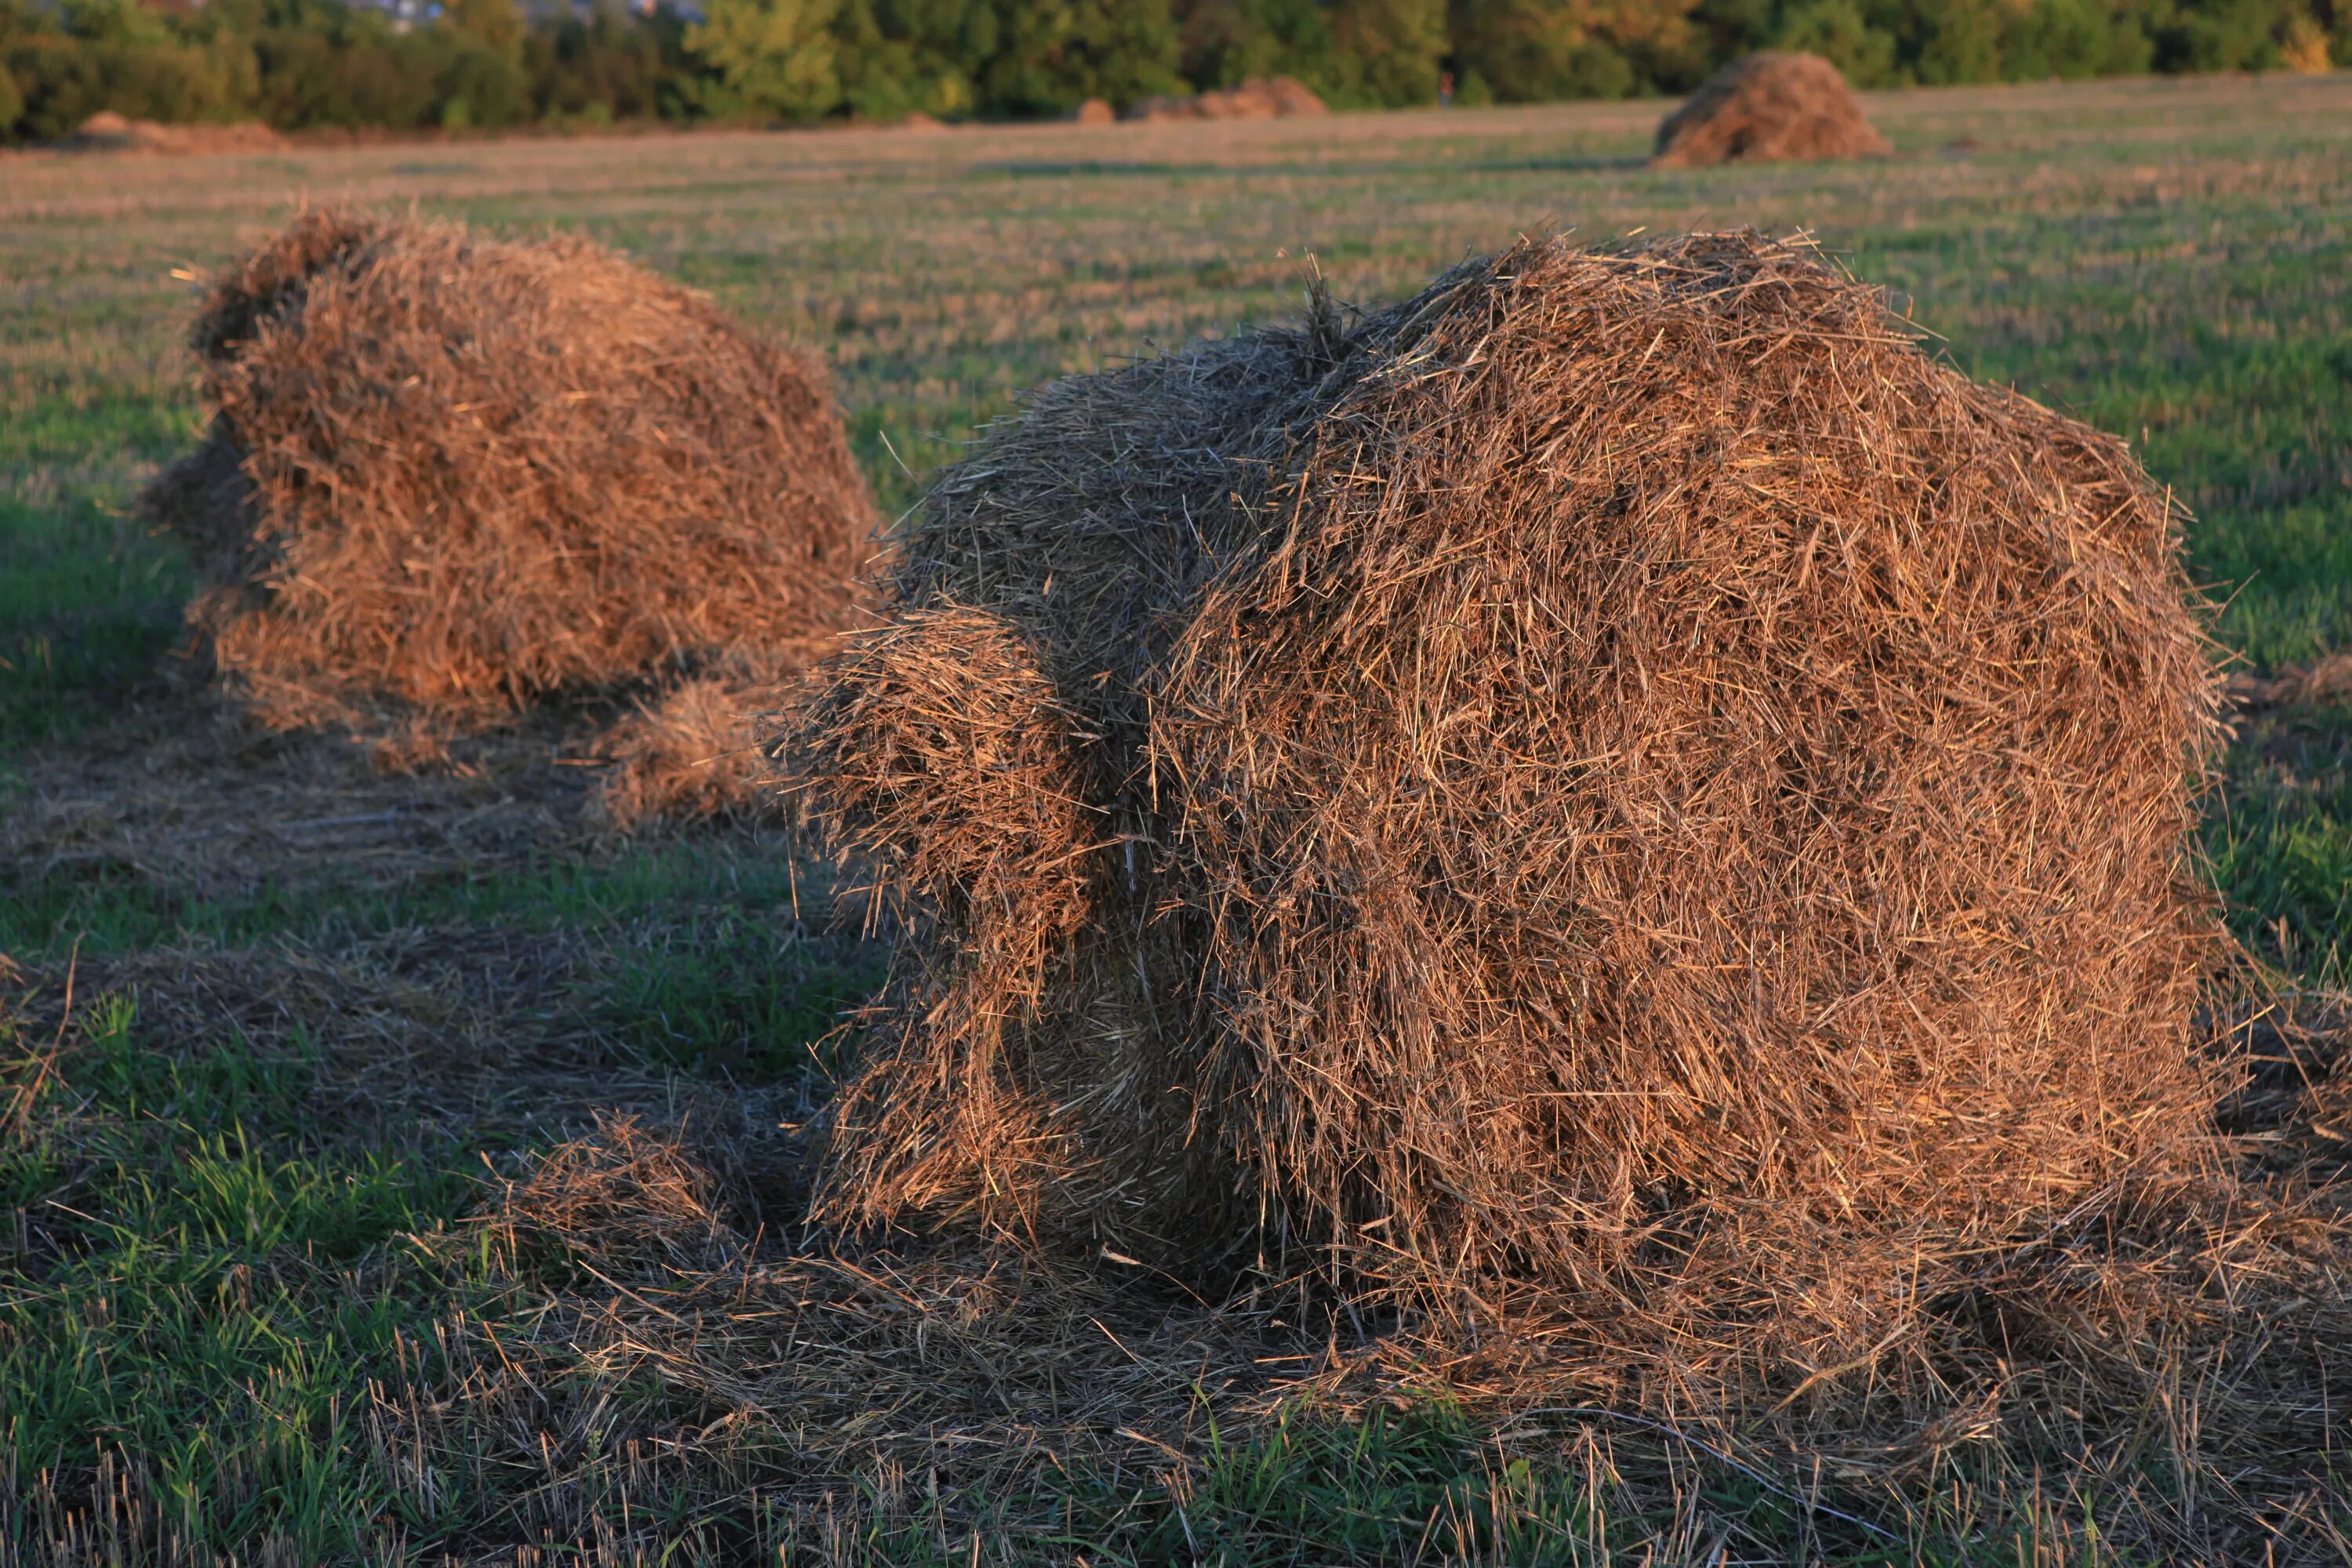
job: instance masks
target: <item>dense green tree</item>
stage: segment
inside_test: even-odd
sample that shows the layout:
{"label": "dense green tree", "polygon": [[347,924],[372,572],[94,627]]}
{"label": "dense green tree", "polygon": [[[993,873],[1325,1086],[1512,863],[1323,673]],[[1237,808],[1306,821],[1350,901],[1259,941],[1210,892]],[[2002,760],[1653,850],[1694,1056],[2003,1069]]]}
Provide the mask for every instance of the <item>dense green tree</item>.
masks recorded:
{"label": "dense green tree", "polygon": [[838,0],[709,0],[706,22],[688,30],[686,47],[709,65],[715,79],[704,95],[705,106],[720,114],[813,120],[835,109],[843,100],[838,61],[841,42],[832,28],[839,9]]}
{"label": "dense green tree", "polygon": [[2298,17],[2309,15],[2305,6],[2289,0],[2213,0],[2202,5],[2184,4],[2157,29],[2159,60],[2173,68],[2198,71],[2272,68],[2281,63],[2282,47]]}
{"label": "dense green tree", "polygon": [[1185,85],[1178,71],[1178,35],[1166,0],[1003,0],[997,6],[997,47],[975,74],[983,100],[1001,112],[1057,114],[1094,97],[1121,105],[1149,95],[1181,91]]}
{"label": "dense green tree", "polygon": [[559,124],[719,115],[770,119],[1030,116],[1060,113],[1089,97],[1123,104],[1150,94],[1229,86],[1251,77],[1294,74],[1339,108],[1425,104],[1450,69],[1465,101],[1685,91],[1725,62],[1762,47],[1822,53],[1861,86],[2084,77],[2144,70],[2312,68],[2352,61],[2352,0],[709,0],[706,20],[691,27],[673,12],[638,16],[614,0],[532,24],[515,0],[451,0],[438,22],[407,30],[357,0],[220,0],[170,13],[135,0],[0,0],[0,140],[57,138],[100,109],[164,121],[260,118],[278,126],[496,127],[534,118]]}
{"label": "dense green tree", "polygon": [[845,102],[862,118],[887,120],[918,110],[940,117],[969,115],[982,108],[975,79],[997,48],[1000,36],[995,7],[971,0],[850,0],[835,28],[842,42],[841,66]]}
{"label": "dense green tree", "polygon": [[689,112],[696,62],[684,47],[685,24],[667,9],[644,19],[627,15],[608,0],[585,16],[571,15],[551,26],[533,29],[525,39],[524,60],[535,114],[553,123],[602,123],[657,117],[681,117]]}
{"label": "dense green tree", "polygon": [[1450,48],[1444,0],[1334,0],[1328,9],[1334,54],[1319,85],[1331,100],[1346,107],[1394,108],[1434,101]]}
{"label": "dense green tree", "polygon": [[526,23],[514,0],[448,0],[437,34],[449,47],[439,90],[441,122],[448,127],[497,127],[513,124],[528,117],[531,108],[529,79],[524,66]]}
{"label": "dense green tree", "polygon": [[1618,98],[1654,86],[1654,75],[1662,65],[1674,77],[1697,32],[1692,23],[1693,0],[1454,0],[1449,14],[1454,63],[1465,85],[1505,101],[1537,101],[1563,98]]}
{"label": "dense green tree", "polygon": [[0,65],[19,101],[9,121],[19,135],[48,140],[68,134],[92,113],[108,110],[135,118],[184,122],[237,119],[254,94],[258,75],[250,46],[238,37],[193,37],[175,27],[170,19],[131,0],[74,0],[50,14],[26,8],[11,12],[0,32]]}
{"label": "dense green tree", "polygon": [[1191,0],[1175,7],[1180,40],[1180,68],[1186,79],[1202,89],[1229,88],[1251,78],[1293,75],[1328,96],[1337,91],[1334,71],[1337,52],[1328,8],[1316,0]]}
{"label": "dense green tree", "polygon": [[1897,36],[1888,28],[1870,25],[1856,0],[1804,0],[1785,15],[1772,42],[1777,47],[1814,53],[1832,62],[1854,86],[1868,88],[1887,85],[1895,79]]}

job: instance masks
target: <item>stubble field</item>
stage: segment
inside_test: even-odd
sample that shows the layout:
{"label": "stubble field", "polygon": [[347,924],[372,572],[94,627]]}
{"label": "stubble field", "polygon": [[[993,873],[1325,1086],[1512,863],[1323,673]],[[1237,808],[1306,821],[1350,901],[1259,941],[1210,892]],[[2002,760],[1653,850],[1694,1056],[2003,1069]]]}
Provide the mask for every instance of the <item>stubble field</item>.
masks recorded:
{"label": "stubble field", "polygon": [[[800,1125],[822,1096],[835,1018],[876,984],[887,953],[827,909],[824,874],[751,829],[615,842],[582,825],[577,758],[393,780],[337,743],[249,735],[168,681],[185,566],[127,516],[137,485],[201,428],[182,333],[202,275],[307,200],[456,216],[499,233],[580,230],[825,354],[886,511],[1026,386],[1291,312],[1318,272],[1342,300],[1391,300],[1453,261],[1537,230],[1799,229],[1908,304],[1959,364],[2124,436],[2195,514],[2187,546],[2221,642],[2259,671],[2352,647],[2352,77],[1922,90],[1868,102],[1900,154],[1888,164],[1653,174],[1639,163],[1659,105],[1584,106],[1255,124],[421,143],[223,159],[0,158],[0,1563],[108,1550],[177,1562],[775,1561],[778,1552],[898,1561],[1441,1561],[2145,1560],[2139,1489],[2168,1487],[2164,1427],[2046,1486],[2014,1447],[1960,1441],[1929,1458],[1727,1453],[1738,1435],[1667,1434],[1591,1409],[1499,1425],[1470,1397],[1393,1400],[1354,1346],[1218,1326],[1129,1284],[922,1258],[829,1258],[795,1232]],[[2297,706],[2246,717],[2207,808],[2209,871],[2254,954],[2313,987],[2340,984],[2352,928],[2352,717]],[[2228,1541],[2227,1555],[2347,1549],[2349,1481]]]}

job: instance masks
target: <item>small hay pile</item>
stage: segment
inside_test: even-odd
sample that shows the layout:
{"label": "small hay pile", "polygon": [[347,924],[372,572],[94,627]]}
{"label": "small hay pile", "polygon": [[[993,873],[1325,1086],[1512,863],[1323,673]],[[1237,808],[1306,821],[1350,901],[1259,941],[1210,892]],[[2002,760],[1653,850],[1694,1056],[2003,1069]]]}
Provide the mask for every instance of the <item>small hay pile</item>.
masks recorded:
{"label": "small hay pile", "polygon": [[1146,121],[1254,120],[1324,115],[1329,111],[1322,100],[1307,86],[1290,76],[1252,78],[1230,89],[1213,89],[1190,96],[1155,95],[1130,105],[1123,118]]}
{"label": "small hay pile", "polygon": [[2284,665],[2267,678],[2246,671],[2231,676],[2228,690],[2233,704],[2249,710],[2294,706],[2345,705],[2352,700],[2352,655],[2337,654],[2324,658],[2308,666]]}
{"label": "small hay pile", "polygon": [[1652,163],[1656,167],[1693,167],[1732,162],[1815,161],[1890,156],[1892,148],[1868,122],[1837,68],[1820,57],[1803,53],[1761,52],[1738,60],[1715,75],[1659,125]]}
{"label": "small hay pile", "polygon": [[[713,722],[711,682],[733,682],[744,707],[763,700],[845,626],[874,513],[820,366],[742,331],[707,302],[577,238],[508,244],[459,229],[314,210],[218,281],[191,335],[216,417],[206,443],[151,487],[145,509],[193,542],[209,582],[190,613],[221,673],[267,725],[331,725],[384,739],[388,753],[430,756],[446,737],[484,730],[551,698],[636,694],[654,710],[614,741],[625,760],[660,752],[644,729],[726,742],[730,726]],[[613,796],[620,818],[679,804],[625,764]]]}
{"label": "small hay pile", "polygon": [[163,154],[208,154],[280,151],[290,145],[286,137],[268,125],[260,122],[168,124],[131,119],[110,110],[88,116],[73,134],[57,145],[70,151],[114,151]]}
{"label": "small hay pile", "polygon": [[1634,1324],[1683,1378],[1767,1353],[1802,1367],[1851,1356],[1981,1255],[2131,1173],[2196,1161],[2216,1094],[2190,1019],[2221,937],[2183,853],[2219,693],[2176,554],[2177,516],[2117,442],[1930,359],[1874,293],[1799,247],[1729,234],[1598,252],[1551,240],[1472,263],[1351,328],[1324,301],[1307,321],[1053,385],[941,480],[901,533],[886,622],[835,656],[783,748],[837,843],[879,867],[877,893],[924,912],[908,980],[838,1108],[818,1211],[844,1222],[969,1222],[1030,1244],[1110,1247],[1201,1279],[1225,1267],[1313,1270],[1354,1294],[1481,1319],[1513,1292],[1583,1324]]}
{"label": "small hay pile", "polygon": [[793,703],[804,660],[797,657],[761,658],[745,656],[691,675],[655,698],[641,701],[596,739],[595,754],[614,765],[600,793],[604,817],[624,829],[655,819],[682,820],[760,819],[774,815],[779,782],[761,747],[761,725]]}

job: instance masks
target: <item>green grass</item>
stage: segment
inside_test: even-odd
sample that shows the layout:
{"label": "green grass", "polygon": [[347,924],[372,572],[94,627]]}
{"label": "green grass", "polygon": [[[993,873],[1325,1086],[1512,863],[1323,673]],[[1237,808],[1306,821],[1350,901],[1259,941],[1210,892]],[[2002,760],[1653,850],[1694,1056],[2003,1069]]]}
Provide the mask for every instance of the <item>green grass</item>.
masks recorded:
{"label": "green grass", "polygon": [[642,853],[609,858],[541,857],[480,867],[454,866],[441,876],[387,885],[327,879],[210,896],[184,891],[115,866],[0,868],[8,899],[0,904],[0,952],[60,954],[76,945],[93,954],[133,952],[177,939],[242,947],[278,932],[315,940],[331,932],[362,937],[417,926],[509,924],[541,931],[575,931],[648,913],[707,910],[731,921],[749,922],[789,912],[800,896],[822,897],[823,879],[774,859],[747,858],[729,848],[688,840],[652,844]]}
{"label": "green grass", "polygon": [[[1039,382],[1294,310],[1312,261],[1347,299],[1394,298],[1465,253],[1546,225],[1602,237],[1650,226],[1807,227],[1859,273],[1904,297],[1971,374],[2011,384],[2126,437],[2192,510],[2190,567],[2218,602],[2216,636],[2259,668],[2352,648],[2352,79],[2105,83],[1888,95],[1872,106],[1906,158],[1893,165],[1652,174],[1636,162],[1656,107],[1631,104],[1117,133],[1040,127],[926,138],[859,133],[311,150],[246,162],[16,160],[0,167],[0,814],[41,759],[138,699],[174,637],[185,563],[129,516],[139,484],[200,427],[193,370],[179,349],[192,282],[307,193],[407,206],[510,232],[573,228],[622,247],[831,358],[860,460],[895,510],[911,503],[923,475]],[[682,1436],[713,1417],[645,1370],[523,1359],[572,1274],[546,1270],[473,1221],[501,1172],[578,1128],[531,1098],[565,1085],[761,1104],[824,1064],[810,1054],[840,1009],[870,993],[877,965],[863,953],[802,944],[792,869],[733,839],[220,890],[119,863],[0,861],[0,951],[42,975],[50,1001],[0,1032],[0,1560],[28,1552],[47,1506],[89,1504],[112,1476],[197,1553],[287,1561],[487,1559],[532,1542],[670,1541],[682,1561],[772,1561],[780,1544],[813,1545],[756,1442],[716,1471]],[[1690,1518],[1651,1518],[1576,1466],[1503,1454],[1442,1403],[1286,1422],[1206,1440],[1189,1476],[1040,1465],[1003,1493],[926,1500],[920,1477],[838,1478],[840,1518],[852,1552],[887,1562],[1000,1561],[995,1529],[1016,1518],[1045,1553],[1094,1561],[1592,1563],[1633,1542],[1703,1562],[1718,1534],[1730,1556],[1900,1562],[1964,1542],[1969,1561],[2107,1561],[2078,1499],[1979,1510],[2002,1482],[1924,1483],[1899,1549],[1685,1451],[1674,1489]],[[481,1002],[522,1065],[513,1093],[457,1115],[354,1099],[343,1056],[364,1045],[356,1015],[305,1014],[300,1027],[251,1037],[226,1018],[169,1030],[129,986],[83,998],[79,1024],[58,1035],[53,993],[72,952],[86,964],[161,955],[391,954],[417,931],[460,950],[521,943],[559,980],[552,999]],[[2293,973],[2340,980],[2352,947],[2352,723],[2342,712],[2290,710],[2253,724],[2226,760],[2204,831],[2211,874],[2242,935]],[[385,1412],[455,1408],[506,1346],[522,1365],[551,1368],[543,1405],[498,1405],[496,1418],[567,1432],[553,1412],[578,1405],[577,1447],[520,1468],[490,1415],[383,1426]]]}
{"label": "green grass", "polygon": [[[0,1037],[20,1115],[0,1156],[0,1184],[17,1219],[15,1255],[0,1272],[0,1399],[16,1477],[60,1476],[66,1498],[109,1451],[138,1472],[169,1527],[193,1546],[224,1554],[274,1538],[316,1561],[358,1553],[367,1524],[394,1500],[383,1479],[344,1461],[366,1380],[393,1363],[400,1339],[430,1343],[436,1317],[485,1294],[478,1273],[425,1258],[404,1238],[457,1224],[475,1195],[466,1152],[453,1141],[351,1139],[322,1132],[309,1097],[317,1065],[299,1053],[268,1058],[231,1036],[194,1055],[158,1053],[142,1045],[131,1001],[115,994],[89,1008],[68,1050],[10,1031]],[[0,1540],[25,1551],[24,1519],[0,1509]]]}

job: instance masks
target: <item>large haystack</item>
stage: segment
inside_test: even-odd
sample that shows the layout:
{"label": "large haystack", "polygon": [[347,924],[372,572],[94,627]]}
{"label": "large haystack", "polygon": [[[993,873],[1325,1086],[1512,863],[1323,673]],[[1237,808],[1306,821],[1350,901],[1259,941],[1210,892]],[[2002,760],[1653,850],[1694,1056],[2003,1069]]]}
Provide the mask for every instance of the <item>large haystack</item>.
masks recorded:
{"label": "large haystack", "polygon": [[443,736],[480,729],[552,695],[659,689],[707,668],[749,660],[766,671],[806,661],[845,625],[873,512],[820,366],[742,331],[707,302],[579,239],[493,242],[460,229],[320,211],[307,214],[220,280],[191,335],[217,416],[205,446],[157,480],[147,508],[191,540],[207,565],[208,585],[191,612],[225,676],[267,722]]}
{"label": "large haystack", "polygon": [[839,1108],[822,1210],[848,1222],[960,1218],[1043,1243],[1100,1244],[1173,1268],[1315,1262],[1349,1287],[1475,1306],[1511,1281],[1584,1316],[1789,1318],[1811,1365],[1950,1259],[2195,1141],[2212,1103],[2189,1019],[2217,928],[2182,859],[2195,781],[2216,729],[2216,686],[2176,556],[2176,517],[2118,442],[1928,358],[1874,294],[1800,247],[1704,235],[1612,253],[1538,242],[1463,268],[1351,329],[1324,308],[1301,329],[1257,332],[1051,387],[940,481],[903,534],[887,623],[837,655],[795,742],[810,799],[929,921],[909,983]]}
{"label": "large haystack", "polygon": [[1802,53],[1762,52],[1738,60],[1713,76],[1660,124],[1652,162],[1658,167],[1690,167],[1733,162],[1814,161],[1888,156],[1893,149],[1869,123],[1836,66],[1818,57]]}

